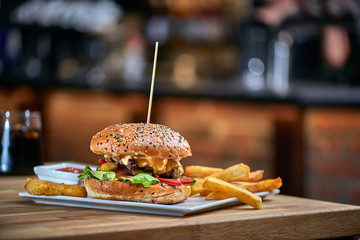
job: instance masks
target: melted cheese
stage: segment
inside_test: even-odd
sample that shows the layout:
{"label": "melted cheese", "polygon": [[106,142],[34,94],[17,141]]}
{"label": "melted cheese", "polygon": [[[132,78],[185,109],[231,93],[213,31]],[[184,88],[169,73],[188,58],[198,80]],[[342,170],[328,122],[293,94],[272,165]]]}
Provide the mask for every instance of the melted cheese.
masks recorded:
{"label": "melted cheese", "polygon": [[128,152],[130,153],[124,153],[119,156],[120,160],[122,164],[127,165],[129,160],[130,159],[134,159],[137,166],[141,168],[146,167],[148,166],[152,168],[154,173],[160,175],[171,170],[176,167],[179,167],[181,174],[181,176],[184,172],[182,165],[178,162],[182,159],[181,158],[175,159],[162,159],[148,156],[142,153]]}
{"label": "melted cheese", "polygon": [[134,157],[131,156],[129,155],[127,156],[125,156],[120,159],[120,160],[123,165],[127,165],[129,160]]}
{"label": "melted cheese", "polygon": [[175,160],[170,159],[170,160],[165,159],[161,159],[157,158],[145,157],[147,158],[139,158],[135,159],[136,165],[139,167],[144,167],[148,166],[152,168],[154,173],[159,175],[169,171],[176,167],[179,167],[182,175],[183,173],[183,169],[180,163]]}

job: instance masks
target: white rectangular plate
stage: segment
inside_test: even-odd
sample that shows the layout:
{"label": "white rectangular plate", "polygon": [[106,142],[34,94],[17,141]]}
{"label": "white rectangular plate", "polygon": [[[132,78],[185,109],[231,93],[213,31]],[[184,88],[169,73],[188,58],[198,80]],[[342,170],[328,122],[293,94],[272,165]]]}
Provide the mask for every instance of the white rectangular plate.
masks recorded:
{"label": "white rectangular plate", "polygon": [[[89,197],[85,198],[62,196],[54,196],[32,195],[26,192],[20,192],[19,196],[31,199],[37,203],[76,207],[90,208],[94,209],[113,210],[119,211],[140,213],[164,215],[177,216],[183,216],[220,208],[241,204],[241,202],[235,198],[233,198],[222,200],[216,200],[206,201],[204,197],[199,196],[189,197],[185,202],[173,205],[168,205],[145,203],[132,202],[96,199],[93,199]],[[271,192],[265,192],[255,193],[260,197],[264,198],[270,195],[277,194],[280,192],[278,188]]]}

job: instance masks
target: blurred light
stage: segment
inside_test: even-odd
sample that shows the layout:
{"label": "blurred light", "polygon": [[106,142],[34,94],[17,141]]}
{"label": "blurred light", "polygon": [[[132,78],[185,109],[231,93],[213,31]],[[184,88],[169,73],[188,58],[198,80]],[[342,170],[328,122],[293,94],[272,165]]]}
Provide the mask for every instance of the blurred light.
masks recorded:
{"label": "blurred light", "polygon": [[12,161],[10,153],[10,120],[9,122],[10,112],[8,111],[6,111],[5,115],[6,119],[4,124],[1,142],[2,149],[1,154],[1,171],[3,172],[7,172],[11,161]]}
{"label": "blurred light", "polygon": [[285,95],[288,91],[289,87],[289,74],[290,56],[290,52],[289,45],[286,43],[282,41],[277,41],[276,43],[275,41],[274,52],[274,66],[273,75],[272,90],[281,95]]}
{"label": "blurred light", "polygon": [[257,58],[251,58],[248,62],[248,68],[251,73],[257,76],[263,75],[265,69],[265,65],[264,65],[263,61]]}
{"label": "blurred light", "polygon": [[31,79],[33,79],[39,76],[41,71],[42,66],[40,60],[36,58],[32,58],[27,62],[25,70],[27,76]]}
{"label": "blurred light", "polygon": [[104,60],[102,65],[107,73],[112,74],[110,75],[114,74],[117,78],[121,75],[121,68],[123,64],[123,60],[122,56],[119,52],[115,51],[111,52],[108,53],[110,54],[107,54]]}
{"label": "blurred light", "polygon": [[21,33],[19,30],[15,29],[14,29],[9,32],[6,43],[6,55],[11,58],[15,58],[19,53],[21,49]]}
{"label": "blurred light", "polygon": [[79,61],[75,58],[66,58],[59,63],[57,74],[60,79],[67,79],[73,77],[78,73],[79,69]]}
{"label": "blurred light", "polygon": [[259,91],[264,89],[265,85],[265,79],[264,74],[265,70],[265,66],[262,60],[258,58],[251,58],[248,62],[248,69],[244,71],[243,79],[243,83],[246,89],[252,91]]}
{"label": "blurred light", "polygon": [[289,55],[289,49],[288,45],[285,42],[279,41],[275,43],[275,52],[278,57],[283,58],[287,58]]}
{"label": "blurred light", "polygon": [[258,91],[264,89],[265,85],[265,79],[263,75],[256,75],[252,73],[249,71],[245,71],[244,77],[243,81],[246,88],[251,91]]}
{"label": "blurred light", "polygon": [[44,27],[55,26],[61,27],[66,29],[71,28],[79,31],[101,33],[109,31],[123,15],[123,11],[121,7],[111,0],[93,1],[75,1],[55,0],[51,1],[39,0],[31,0],[25,2],[15,9],[11,16],[11,20],[16,23],[29,24],[37,24]]}
{"label": "blurred light", "polygon": [[149,42],[154,42],[159,41],[159,44],[166,44],[168,41],[170,30],[169,21],[167,17],[161,16],[152,16],[147,23],[146,29],[147,35]]}
{"label": "blurred light", "polygon": [[136,32],[131,35],[125,44],[125,48],[123,51],[123,57],[122,76],[128,83],[132,84],[136,84],[142,80],[143,80],[143,75],[146,68],[145,53],[145,41],[141,33]]}
{"label": "blurred light", "polygon": [[279,40],[280,40],[290,46],[292,45],[294,40],[292,35],[290,35],[292,34],[286,31],[281,31],[278,36]]}
{"label": "blurred light", "polygon": [[59,63],[58,68],[57,74],[60,79],[68,79],[73,77],[78,73],[79,69],[79,63],[77,59],[73,58],[66,58]]}
{"label": "blurred light", "polygon": [[104,70],[100,67],[94,67],[88,72],[86,82],[92,87],[101,87],[104,83],[106,79],[106,75]]}
{"label": "blurred light", "polygon": [[197,73],[197,62],[196,58],[192,56],[187,54],[182,54],[184,55],[180,55],[174,60],[173,78],[176,85],[181,88],[189,88],[195,85],[198,80]]}
{"label": "blurred light", "polygon": [[30,111],[28,108],[25,112],[25,125],[28,129],[30,126]]}
{"label": "blurred light", "polygon": [[146,64],[142,55],[141,54],[133,53],[133,54],[128,52],[124,60],[123,65],[123,75],[124,79],[130,82],[136,82],[142,80],[143,75],[146,65]]}
{"label": "blurred light", "polygon": [[208,18],[195,18],[197,17],[186,20],[183,26],[181,26],[183,31],[181,32],[186,40],[190,42],[196,43],[205,42],[210,43],[214,43],[218,42],[222,40],[224,36],[224,29],[219,20],[219,19],[207,17]]}

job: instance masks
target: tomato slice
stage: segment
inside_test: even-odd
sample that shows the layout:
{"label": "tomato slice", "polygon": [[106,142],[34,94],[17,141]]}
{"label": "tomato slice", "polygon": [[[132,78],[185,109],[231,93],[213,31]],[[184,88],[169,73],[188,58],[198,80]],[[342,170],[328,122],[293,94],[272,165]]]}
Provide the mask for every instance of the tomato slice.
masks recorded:
{"label": "tomato slice", "polygon": [[179,186],[183,185],[180,180],[176,179],[171,179],[161,178],[157,177],[157,179],[161,182],[165,183],[169,185],[175,186]]}
{"label": "tomato slice", "polygon": [[116,173],[116,177],[114,178],[117,178],[121,176],[122,177],[126,177],[128,178],[133,177],[133,176],[129,174],[130,173],[122,169],[118,170],[120,169],[113,171]]}
{"label": "tomato slice", "polygon": [[102,164],[106,163],[106,161],[102,159],[99,159],[99,163]]}
{"label": "tomato slice", "polygon": [[161,178],[157,177],[157,179],[164,183],[174,186],[179,186],[187,184],[193,184],[194,182],[194,180],[188,177],[186,177],[179,179],[171,179]]}
{"label": "tomato slice", "polygon": [[193,184],[194,183],[194,179],[192,179],[188,177],[183,177],[185,178],[181,178],[180,181],[182,184]]}

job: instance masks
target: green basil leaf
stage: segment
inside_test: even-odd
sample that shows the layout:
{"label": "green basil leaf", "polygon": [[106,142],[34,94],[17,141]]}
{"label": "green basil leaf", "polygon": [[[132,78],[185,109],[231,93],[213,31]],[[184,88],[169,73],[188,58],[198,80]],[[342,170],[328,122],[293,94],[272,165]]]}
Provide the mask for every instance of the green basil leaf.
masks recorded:
{"label": "green basil leaf", "polygon": [[98,180],[107,181],[112,180],[115,178],[116,174],[115,172],[110,172],[112,171],[107,172],[103,171],[92,171],[90,167],[88,166],[86,166],[83,171],[78,177],[79,178],[93,178]]}
{"label": "green basil leaf", "polygon": [[155,178],[148,174],[142,173],[140,174],[139,174],[129,178],[125,177],[121,177],[121,176],[116,179],[118,181],[126,181],[128,180],[135,184],[140,184],[144,186],[144,187],[148,187],[153,184],[156,184],[160,182],[157,178]]}

